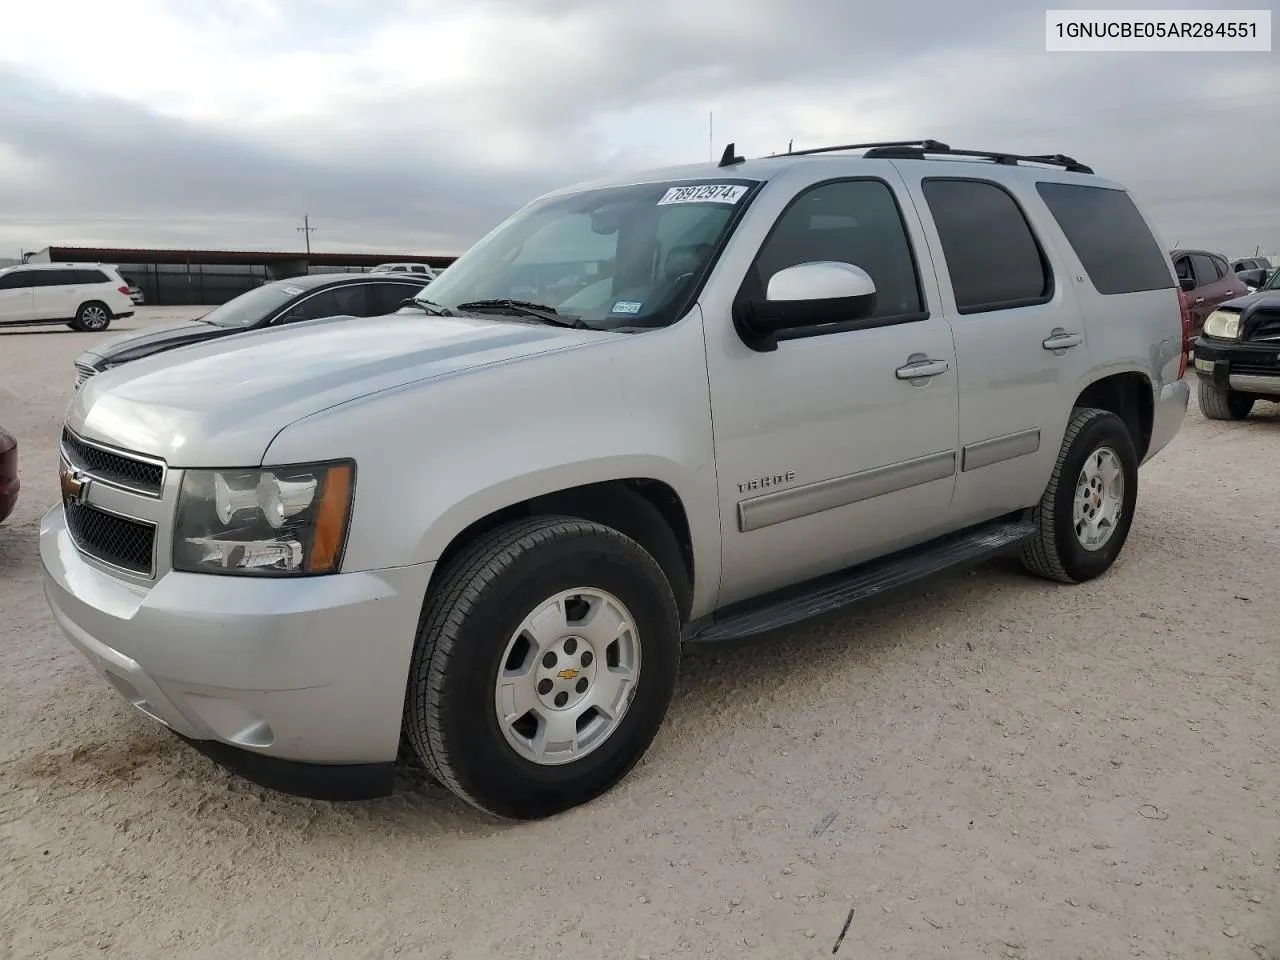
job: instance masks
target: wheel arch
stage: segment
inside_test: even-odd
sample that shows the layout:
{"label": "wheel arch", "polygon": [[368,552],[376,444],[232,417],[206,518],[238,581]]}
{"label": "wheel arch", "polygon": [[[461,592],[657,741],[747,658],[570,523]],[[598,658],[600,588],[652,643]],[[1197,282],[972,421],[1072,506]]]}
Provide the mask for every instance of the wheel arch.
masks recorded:
{"label": "wheel arch", "polygon": [[1089,383],[1080,393],[1073,404],[1074,408],[1096,408],[1112,412],[1125,423],[1133,440],[1139,463],[1144,461],[1150,448],[1153,433],[1155,404],[1154,388],[1150,377],[1139,371],[1122,371],[1105,375]]}
{"label": "wheel arch", "polygon": [[472,542],[494,528],[511,521],[532,516],[561,515],[596,522],[612,528],[636,541],[657,561],[671,585],[682,620],[690,618],[698,576],[704,576],[684,500],[673,483],[642,473],[570,485],[550,484],[544,489],[516,498],[498,497],[478,495],[467,502],[474,505],[485,503],[483,510],[468,510],[461,504],[433,526],[433,547],[425,545],[429,554],[436,554],[438,569],[442,569]]}

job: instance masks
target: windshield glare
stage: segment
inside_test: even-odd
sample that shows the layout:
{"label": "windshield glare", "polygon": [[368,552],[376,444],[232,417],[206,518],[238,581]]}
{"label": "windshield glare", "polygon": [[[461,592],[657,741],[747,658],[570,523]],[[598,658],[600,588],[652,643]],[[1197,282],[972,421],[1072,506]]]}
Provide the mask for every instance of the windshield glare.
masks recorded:
{"label": "windshield glare", "polygon": [[268,283],[238,296],[201,317],[202,321],[224,327],[250,327],[298,295],[298,287],[289,288],[287,284]]}
{"label": "windshield glare", "polygon": [[747,201],[751,181],[730,179],[714,182],[664,182],[605,188],[549,198],[529,205],[490,233],[449,267],[421,295],[450,309],[477,300],[510,299],[546,305],[595,329],[662,326],[674,321],[687,306],[687,298],[738,209]]}

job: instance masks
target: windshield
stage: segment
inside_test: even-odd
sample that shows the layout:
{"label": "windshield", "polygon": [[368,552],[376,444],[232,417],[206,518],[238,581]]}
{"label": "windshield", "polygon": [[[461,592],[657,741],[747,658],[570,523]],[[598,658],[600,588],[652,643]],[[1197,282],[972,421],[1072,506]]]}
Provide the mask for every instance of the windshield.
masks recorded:
{"label": "windshield", "polygon": [[303,292],[299,287],[287,283],[268,283],[238,296],[199,318],[205,322],[224,327],[249,327],[260,321]]}
{"label": "windshield", "polygon": [[674,322],[687,307],[689,297],[741,208],[749,201],[753,181],[728,179],[714,182],[663,182],[604,188],[548,198],[529,205],[496,228],[449,267],[421,294],[435,303],[462,312],[485,312],[485,307],[466,308],[476,301],[509,300],[540,304],[594,329],[661,326]]}
{"label": "windshield", "polygon": [[1275,290],[1280,289],[1280,268],[1274,268],[1271,273],[1269,279],[1263,288],[1269,290]]}

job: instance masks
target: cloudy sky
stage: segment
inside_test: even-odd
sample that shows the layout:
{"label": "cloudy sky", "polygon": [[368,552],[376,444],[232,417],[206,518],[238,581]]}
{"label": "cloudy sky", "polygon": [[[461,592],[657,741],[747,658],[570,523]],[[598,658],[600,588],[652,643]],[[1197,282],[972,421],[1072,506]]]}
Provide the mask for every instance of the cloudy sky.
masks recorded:
{"label": "cloudy sky", "polygon": [[1201,245],[1233,255],[1280,248],[1280,54],[1045,53],[1044,6],[1009,0],[512,0],[65,0],[5,3],[0,25],[0,258],[52,244],[301,249],[300,217],[311,215],[315,250],[456,254],[517,207],[542,190],[613,171],[707,158],[709,112],[714,115],[714,151],[733,139],[747,156],[828,143],[925,136],[980,149],[1068,153],[1128,185],[1153,213],[1168,244]]}

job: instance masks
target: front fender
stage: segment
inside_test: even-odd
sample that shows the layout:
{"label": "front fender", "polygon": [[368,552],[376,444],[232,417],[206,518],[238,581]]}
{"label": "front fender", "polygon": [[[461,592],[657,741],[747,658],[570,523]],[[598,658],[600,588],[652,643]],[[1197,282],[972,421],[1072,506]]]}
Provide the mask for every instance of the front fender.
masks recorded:
{"label": "front fender", "polygon": [[720,575],[720,527],[701,313],[695,312],[670,328],[638,334],[621,334],[552,353],[519,358],[392,390],[333,407],[288,426],[271,442],[264,463],[293,463],[348,456],[356,460],[356,490],[350,531],[343,562],[344,573],[436,561],[459,532],[495,512],[532,498],[587,484],[634,478],[659,480],[677,492],[688,518],[695,557],[694,616],[713,605]]}

